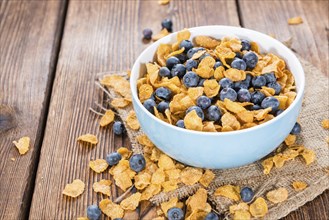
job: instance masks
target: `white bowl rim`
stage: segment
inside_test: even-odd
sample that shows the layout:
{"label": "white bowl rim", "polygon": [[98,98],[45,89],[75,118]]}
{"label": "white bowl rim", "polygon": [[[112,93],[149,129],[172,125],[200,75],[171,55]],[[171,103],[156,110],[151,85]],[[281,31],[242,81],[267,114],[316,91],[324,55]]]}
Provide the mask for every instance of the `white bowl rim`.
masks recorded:
{"label": "white bowl rim", "polygon": [[140,64],[139,60],[146,54],[151,47],[155,47],[178,33],[179,31],[170,34],[153,43],[143,50],[134,63],[133,67],[131,71],[130,81],[130,85],[133,99],[137,100],[136,102],[142,110],[147,114],[151,116],[151,118],[157,121],[167,127],[171,128],[180,132],[187,133],[195,135],[210,136],[225,136],[236,135],[251,132],[269,126],[276,121],[280,120],[282,118],[291,111],[298,102],[298,100],[302,99],[303,97],[305,85],[305,74],[301,64],[299,60],[293,52],[281,42],[267,35],[260,32],[245,28],[233,26],[217,25],[209,25],[207,26],[199,26],[190,28],[186,28],[191,31],[198,31],[198,29],[209,28],[239,29],[243,29],[244,31],[260,35],[260,37],[273,41],[280,44],[295,60],[297,65],[299,65],[301,70],[301,80],[297,95],[291,105],[279,115],[272,119],[262,124],[249,128],[244,129],[225,132],[210,132],[198,131],[190,130],[173,125],[172,125],[161,120],[154,115],[147,111],[140,101],[137,95],[137,88],[133,88],[133,75],[138,74],[136,70]]}

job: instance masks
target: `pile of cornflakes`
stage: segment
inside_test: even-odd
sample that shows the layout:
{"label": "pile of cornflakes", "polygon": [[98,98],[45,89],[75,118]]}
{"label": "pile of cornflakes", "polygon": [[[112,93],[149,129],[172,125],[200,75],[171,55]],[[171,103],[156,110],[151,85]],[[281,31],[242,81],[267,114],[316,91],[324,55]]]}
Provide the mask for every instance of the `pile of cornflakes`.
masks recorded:
{"label": "pile of cornflakes", "polygon": [[234,37],[224,37],[220,39],[216,39],[206,36],[198,36],[190,41],[190,32],[186,29],[177,33],[177,42],[173,44],[160,44],[155,55],[156,58],[153,63],[146,63],[146,73],[137,82],[138,95],[141,102],[147,110],[163,121],[182,128],[199,131],[212,132],[224,132],[245,129],[267,122],[280,114],[291,105],[297,95],[294,77],[287,67],[283,59],[272,53],[262,54],[257,43]]}

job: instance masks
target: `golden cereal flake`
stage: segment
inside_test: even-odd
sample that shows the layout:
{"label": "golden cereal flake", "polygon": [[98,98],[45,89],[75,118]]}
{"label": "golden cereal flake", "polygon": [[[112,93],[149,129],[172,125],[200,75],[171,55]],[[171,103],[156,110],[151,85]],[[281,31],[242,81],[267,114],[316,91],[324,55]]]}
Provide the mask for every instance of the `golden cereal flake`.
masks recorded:
{"label": "golden cereal flake", "polygon": [[139,190],[142,190],[148,186],[151,182],[151,176],[152,178],[151,174],[147,173],[148,172],[144,172],[142,173],[138,173],[134,178],[135,182],[134,183],[135,187]]}
{"label": "golden cereal flake", "polygon": [[265,200],[261,197],[259,197],[251,204],[249,210],[252,216],[258,218],[263,217],[267,214],[268,210],[268,207]]}
{"label": "golden cereal flake", "polygon": [[329,129],[329,119],[326,119],[322,120],[321,124],[324,129]]}
{"label": "golden cereal flake", "polygon": [[100,126],[103,127],[108,125],[114,121],[115,114],[114,113],[112,110],[107,110],[103,116],[101,117],[100,122]]}
{"label": "golden cereal flake", "polygon": [[181,171],[181,175],[180,178],[183,183],[187,185],[192,185],[196,183],[201,179],[202,175],[202,169],[190,167],[186,167]]}
{"label": "golden cereal flake", "polygon": [[208,187],[209,185],[215,177],[215,175],[212,171],[207,169],[204,173],[199,181],[204,187]]}
{"label": "golden cereal flake", "polygon": [[307,149],[305,149],[300,153],[303,158],[304,158],[306,165],[308,165],[314,162],[316,158],[315,152],[313,150]]}
{"label": "golden cereal flake", "polygon": [[299,191],[303,190],[308,187],[307,183],[300,181],[294,181],[292,184],[293,187],[295,191]]}
{"label": "golden cereal flake", "polygon": [[158,160],[158,165],[160,169],[161,167],[164,171],[168,170],[175,169],[175,165],[173,160],[168,156],[165,154],[161,154]]}
{"label": "golden cereal flake", "polygon": [[203,127],[202,120],[197,114],[195,110],[191,111],[184,117],[184,122],[185,128],[191,130],[202,131]]}
{"label": "golden cereal flake", "polygon": [[83,193],[85,188],[85,184],[79,179],[74,179],[72,183],[66,185],[63,191],[62,192],[64,195],[75,198]]}
{"label": "golden cereal flake", "polygon": [[156,41],[168,35],[169,35],[169,33],[167,29],[165,28],[164,28],[157,34],[153,35],[152,39],[154,40],[152,41]]}
{"label": "golden cereal flake", "polygon": [[202,36],[196,36],[194,39],[196,45],[202,47],[209,49],[213,49],[217,47],[220,43],[220,41],[208,36],[204,36],[200,35]]}
{"label": "golden cereal flake", "polygon": [[272,169],[274,164],[273,161],[273,157],[270,157],[262,161],[262,165],[264,170],[263,169],[264,174],[269,174],[271,170]]}
{"label": "golden cereal flake", "polygon": [[122,201],[121,200],[120,206],[125,210],[129,210],[133,211],[134,210],[138,207],[141,197],[141,193],[137,192],[133,194],[127,198]]}
{"label": "golden cereal flake", "polygon": [[124,108],[128,106],[128,104],[129,106],[131,102],[124,98],[114,98],[111,102],[111,106],[113,106],[115,108]]}
{"label": "golden cereal flake", "polygon": [[29,149],[30,142],[30,138],[28,137],[23,137],[19,139],[17,143],[17,141],[13,141],[14,144],[18,150],[20,155],[22,155],[26,154]]}
{"label": "golden cereal flake", "polygon": [[153,196],[161,192],[161,185],[159,184],[151,184],[146,188],[144,189],[142,193],[141,200],[148,200]]}
{"label": "golden cereal flake", "polygon": [[171,208],[176,207],[176,206],[178,202],[178,198],[176,197],[174,197],[169,200],[169,201],[161,203],[160,205],[161,209],[167,218],[167,211]]}
{"label": "golden cereal flake", "polygon": [[283,201],[287,200],[288,196],[288,190],[285,188],[281,187],[279,188],[271,191],[266,194],[267,199],[272,202],[276,204],[277,203],[283,202]]}
{"label": "golden cereal flake", "polygon": [[170,3],[170,0],[158,0],[158,4],[161,5],[166,5]]}
{"label": "golden cereal flake", "polygon": [[96,193],[97,192],[104,194],[108,196],[111,196],[111,189],[110,184],[111,186],[112,182],[111,180],[107,180],[103,179],[98,182],[93,183],[93,189]]}
{"label": "golden cereal flake", "polygon": [[98,142],[97,137],[95,135],[89,134],[84,134],[86,135],[82,135],[78,137],[77,141],[79,141],[89,143],[93,145],[96,145]]}
{"label": "golden cereal flake", "polygon": [[131,152],[128,148],[124,147],[120,147],[117,151],[117,153],[118,153],[123,157],[121,158],[126,159],[130,158],[131,154],[132,156],[132,150]]}
{"label": "golden cereal flake", "polygon": [[240,187],[238,186],[229,185],[225,185],[216,189],[215,193],[213,194],[216,196],[222,196],[231,199],[235,201],[239,201],[240,199]]}
{"label": "golden cereal flake", "polygon": [[289,134],[284,141],[287,146],[291,146],[295,144],[297,137],[296,135]]}
{"label": "golden cereal flake", "polygon": [[130,111],[126,119],[127,124],[129,127],[130,128],[133,130],[139,130],[140,126],[140,125],[138,121],[137,117],[134,111],[132,111],[134,110]]}
{"label": "golden cereal flake", "polygon": [[108,199],[104,199],[100,201],[99,206],[99,207],[104,214],[112,219],[118,218],[122,218],[124,215],[124,209],[121,208],[120,205],[114,203],[110,200]]}
{"label": "golden cereal flake", "polygon": [[303,21],[301,17],[299,16],[295,17],[293,17],[288,19],[288,24],[291,25],[297,25],[303,23]]}
{"label": "golden cereal flake", "polygon": [[107,160],[101,159],[97,159],[89,162],[89,167],[94,171],[97,173],[101,173],[107,169],[109,165],[108,164],[106,161]]}

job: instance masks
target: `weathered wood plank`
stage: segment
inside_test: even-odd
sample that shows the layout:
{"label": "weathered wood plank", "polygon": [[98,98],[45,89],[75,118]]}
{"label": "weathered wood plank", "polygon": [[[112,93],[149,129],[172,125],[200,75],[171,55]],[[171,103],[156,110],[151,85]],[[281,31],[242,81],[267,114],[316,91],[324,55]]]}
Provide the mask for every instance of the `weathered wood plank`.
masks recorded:
{"label": "weathered wood plank", "polygon": [[[239,25],[236,8],[235,1],[207,1],[207,5],[199,1],[194,1],[175,1],[169,6],[159,6],[156,1],[70,1],[60,55],[53,90],[48,119],[42,150],[30,214],[30,219],[73,219],[77,217],[86,215],[86,207],[91,204],[95,204],[101,200],[101,196],[92,191],[92,183],[100,179],[109,177],[107,172],[101,175],[94,174],[88,167],[89,160],[96,158],[105,158],[106,154],[123,145],[127,146],[129,142],[113,136],[111,128],[99,129],[97,118],[88,112],[88,107],[92,105],[98,94],[93,82],[97,72],[112,70],[124,70],[130,68],[138,55],[147,45],[142,43],[142,28],[151,27],[155,32],[160,31],[162,18],[171,17],[174,23],[174,31],[187,27],[209,24],[224,24]],[[86,189],[83,195],[76,199],[68,199],[61,194],[65,185],[78,177],[86,183]],[[96,134],[99,139],[99,144],[93,148],[84,146],[75,142],[78,135],[90,132]],[[145,206],[133,213],[126,214],[125,219],[135,219],[144,214],[144,219],[149,219],[156,214],[154,208],[145,214]],[[121,190],[113,189],[112,193],[115,198],[121,194]],[[224,13],[217,14],[217,8],[227,8]]]}
{"label": "weathered wood plank", "polygon": [[[28,216],[35,176],[40,150],[50,94],[57,54],[65,5],[65,1],[0,1],[0,104],[0,219],[22,219]],[[29,136],[31,140],[30,149],[26,155],[20,156],[12,141],[17,140],[23,136]]]}
{"label": "weathered wood plank", "polygon": [[[240,15],[243,27],[250,28],[268,34],[274,34],[278,40],[284,41],[292,37],[293,41],[292,48],[300,55],[323,71],[327,76],[329,72],[328,64],[329,66],[328,32],[329,22],[328,17],[329,5],[329,1],[310,1],[306,0],[300,1],[291,0],[287,1],[279,1],[269,0],[265,1],[251,0],[239,0]],[[328,190],[314,200],[288,215],[284,219],[288,220],[303,219],[307,220],[316,219],[329,219],[329,192]],[[289,17],[302,16],[304,23],[299,25],[288,25],[287,21]]]}

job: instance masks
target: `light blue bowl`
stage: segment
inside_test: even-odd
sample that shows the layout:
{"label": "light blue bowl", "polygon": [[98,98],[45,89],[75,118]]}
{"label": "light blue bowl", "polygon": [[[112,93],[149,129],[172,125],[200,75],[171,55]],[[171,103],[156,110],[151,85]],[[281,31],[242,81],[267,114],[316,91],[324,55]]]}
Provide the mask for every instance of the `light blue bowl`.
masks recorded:
{"label": "light blue bowl", "polygon": [[303,97],[305,80],[303,69],[299,61],[292,51],[285,46],[280,42],[267,35],[251,30],[237,27],[223,26],[203,26],[189,29],[191,33],[191,39],[198,35],[206,35],[218,38],[235,35],[242,39],[245,39],[257,42],[263,52],[270,52],[280,56],[284,59],[295,78],[298,93],[296,98],[292,104],[281,114],[277,117],[263,124],[243,130],[228,132],[213,132],[213,133],[193,131],[184,129],[171,125],[160,120],[146,110],[138,99],[136,82],[138,78],[145,73],[145,69],[144,64],[153,60],[157,47],[162,43],[172,43],[176,41],[176,33],[171,34],[154,43],[144,50],[135,62],[131,73],[130,84],[132,92],[133,102],[134,109],[143,130],[153,143],[164,152],[173,158],[181,162],[192,166],[215,169],[222,169],[242,166],[253,162],[262,158],[274,150],[285,138],[290,132],[296,121],[300,111]]}

